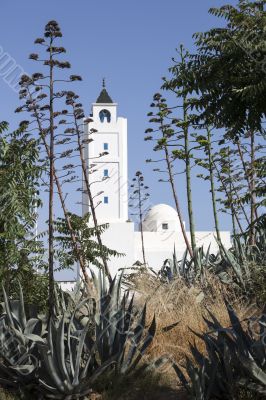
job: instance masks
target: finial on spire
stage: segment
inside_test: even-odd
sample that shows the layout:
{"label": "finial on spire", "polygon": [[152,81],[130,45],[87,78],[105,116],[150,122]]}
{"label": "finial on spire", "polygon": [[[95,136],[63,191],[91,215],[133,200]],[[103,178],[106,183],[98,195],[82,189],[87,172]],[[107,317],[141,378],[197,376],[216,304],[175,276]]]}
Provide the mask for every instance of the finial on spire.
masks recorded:
{"label": "finial on spire", "polygon": [[102,88],[101,92],[96,101],[96,103],[102,103],[100,104],[109,103],[113,103],[113,102],[108,93],[107,94],[105,78],[103,78],[102,83]]}

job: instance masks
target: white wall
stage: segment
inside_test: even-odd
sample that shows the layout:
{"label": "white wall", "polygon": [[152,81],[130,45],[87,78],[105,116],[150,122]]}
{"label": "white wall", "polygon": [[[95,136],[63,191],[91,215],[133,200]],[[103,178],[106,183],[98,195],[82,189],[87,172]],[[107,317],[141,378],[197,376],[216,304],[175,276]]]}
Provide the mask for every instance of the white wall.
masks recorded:
{"label": "white wall", "polygon": [[124,222],[113,222],[115,223],[110,223],[108,229],[103,233],[102,238],[103,244],[111,249],[115,250],[120,253],[124,253],[126,256],[116,257],[112,257],[108,263],[112,276],[118,273],[119,268],[131,267],[134,262],[134,224],[131,222],[122,223]]}
{"label": "white wall", "polygon": [[[120,221],[127,221],[128,217],[128,177],[127,154],[127,120],[121,117],[117,118],[117,103],[102,104],[94,103],[92,109],[92,116],[93,122],[84,125],[84,136],[85,140],[89,138],[94,140],[85,145],[84,155],[88,160],[88,169],[93,165],[94,174],[89,174],[89,179],[92,184],[91,187],[95,205],[97,205],[96,212],[99,222],[102,223]],[[106,118],[104,122],[100,122],[99,114],[102,109],[108,110],[111,115],[111,120],[108,124]],[[89,211],[88,199],[86,193],[83,197],[83,214]],[[103,173],[106,168],[109,174],[109,179],[103,179]],[[98,158],[101,152],[108,151],[108,155]],[[98,131],[92,134],[88,134],[92,128]],[[104,151],[104,143],[108,143],[108,149]],[[104,204],[104,197],[108,197],[108,204]]]}
{"label": "white wall", "polygon": [[66,291],[70,291],[70,292],[74,290],[76,283],[76,281],[57,281],[58,284],[61,290]]}
{"label": "white wall", "polygon": [[[144,232],[144,241],[146,260],[150,267],[158,271],[162,266],[164,261],[168,258],[172,258],[175,247],[177,259],[181,259],[186,249],[186,246],[181,232],[166,232]],[[203,232],[196,232],[196,242],[198,247],[204,246],[203,247],[206,252],[211,243],[210,252],[216,253],[218,249],[217,243],[214,237],[214,232],[201,231]],[[140,232],[135,232],[134,237],[134,245],[135,249],[134,254],[134,262],[138,261],[143,262],[142,254],[141,237]],[[230,232],[221,232],[221,238],[225,248],[231,248]],[[188,238],[189,236],[189,232],[187,232]]]}

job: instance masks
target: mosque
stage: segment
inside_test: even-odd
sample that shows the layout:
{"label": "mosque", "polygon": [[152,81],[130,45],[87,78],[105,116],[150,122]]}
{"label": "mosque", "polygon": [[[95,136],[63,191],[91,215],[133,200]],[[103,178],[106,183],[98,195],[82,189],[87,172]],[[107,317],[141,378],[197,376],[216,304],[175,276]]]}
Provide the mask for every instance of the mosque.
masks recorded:
{"label": "mosque", "polygon": [[[109,265],[111,273],[116,274],[119,268],[129,267],[138,262],[142,262],[142,256],[141,235],[140,231],[135,229],[134,223],[129,219],[128,210],[128,157],[127,134],[127,119],[118,115],[118,104],[113,102],[104,85],[95,103],[92,104],[92,112],[89,117],[90,122],[85,123],[84,128],[85,157],[86,157],[88,170],[93,171],[89,176],[92,191],[95,201],[98,224],[108,223],[109,227],[102,236],[103,244],[124,254],[124,257],[116,257],[110,260]],[[145,216],[143,223],[145,254],[148,265],[155,270],[160,269],[165,259],[171,258],[175,247],[177,259],[181,258],[186,248],[176,210],[167,204],[159,204],[151,207]],[[211,244],[211,252],[217,250],[217,245],[213,231],[196,231],[196,238],[197,246],[203,246],[206,250]],[[223,231],[221,235],[222,242],[226,248],[230,247],[230,232]],[[83,191],[83,215],[90,211],[88,196]]]}

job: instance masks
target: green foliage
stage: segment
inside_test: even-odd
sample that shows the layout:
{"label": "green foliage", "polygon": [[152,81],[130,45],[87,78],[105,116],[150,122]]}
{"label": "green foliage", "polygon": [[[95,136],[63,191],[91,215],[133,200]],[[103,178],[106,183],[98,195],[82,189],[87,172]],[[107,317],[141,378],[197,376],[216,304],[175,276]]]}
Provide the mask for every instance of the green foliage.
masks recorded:
{"label": "green foliage", "polygon": [[13,278],[26,276],[35,266],[41,263],[43,250],[42,244],[37,241],[33,233],[37,217],[36,210],[41,204],[39,197],[39,179],[43,170],[42,166],[38,164],[39,151],[38,142],[30,138],[28,134],[25,134],[23,124],[17,131],[10,133],[7,132],[8,127],[7,123],[2,123],[0,129],[1,133],[0,140],[0,266],[2,282],[5,282],[7,292]]}
{"label": "green foliage", "polygon": [[[103,245],[100,245],[95,239],[97,231],[100,235],[108,228],[108,224],[96,226],[98,227],[91,226],[90,221],[90,214],[86,214],[82,217],[72,213],[68,213],[68,216],[71,223],[72,231],[69,230],[69,226],[65,218],[58,218],[55,222],[55,228],[56,256],[59,262],[59,269],[70,268],[74,266],[81,256],[87,265],[103,268],[102,258],[104,254],[104,259],[108,260],[110,257],[121,256],[123,255],[114,250],[112,250]],[[74,234],[76,238],[79,255],[73,246],[72,234]]]}
{"label": "green foliage", "polygon": [[[194,232],[192,199],[190,184],[190,172],[194,166],[207,169],[207,173],[196,175],[210,183],[214,221],[218,241],[221,243],[218,212],[221,211],[232,215],[232,229],[234,237],[238,232],[243,234],[246,226],[253,225],[254,220],[258,218],[265,202],[265,157],[262,152],[263,144],[259,143],[260,136],[264,135],[265,104],[260,98],[266,93],[265,78],[266,74],[265,63],[265,1],[256,2],[240,0],[236,6],[226,5],[219,8],[211,8],[210,13],[226,20],[226,26],[214,28],[207,32],[195,34],[196,50],[194,54],[189,54],[182,44],[177,50],[177,56],[172,58],[173,64],[169,69],[170,77],[164,77],[162,87],[170,98],[177,97],[170,108],[166,99],[161,99],[161,95],[157,93],[151,106],[158,109],[157,113],[149,112],[150,120],[158,128],[145,130],[149,133],[154,133],[144,139],[156,141],[155,151],[162,150],[165,145],[173,159],[178,162],[184,160],[186,165],[187,191],[187,198],[190,232]],[[211,140],[210,127],[226,129],[224,134],[217,130],[216,136],[221,134],[221,140]],[[221,193],[220,203],[222,207],[218,210],[216,195],[217,190]],[[254,244],[254,231],[250,228],[250,243]],[[191,246],[194,252],[196,245],[191,234]],[[160,130],[163,134],[163,138],[155,139]],[[204,136],[203,128],[208,130],[208,137]],[[190,133],[191,128],[197,132]],[[198,157],[196,151],[200,152]]]}
{"label": "green foliage", "polygon": [[215,316],[210,313],[210,319],[205,319],[208,330],[205,334],[196,334],[201,338],[205,345],[206,349],[206,354],[201,352],[195,345],[191,345],[191,352],[193,356],[193,360],[186,358],[185,370],[190,380],[188,380],[179,366],[174,365],[174,368],[181,382],[187,390],[191,397],[191,399],[202,400],[214,399],[233,400],[240,397],[240,393],[246,392],[246,398],[254,393],[256,399],[261,399],[265,397],[266,391],[266,355],[265,332],[266,321],[265,316],[266,308],[259,317],[250,318],[245,324],[240,321],[230,305],[226,303],[231,325],[230,327],[223,327],[216,318]]}
{"label": "green foliage", "polygon": [[251,265],[251,275],[249,283],[249,289],[250,297],[251,297],[255,298],[259,305],[261,305],[266,304],[266,266],[264,265],[260,265],[255,264]]}
{"label": "green foliage", "polygon": [[193,103],[200,115],[198,119],[209,125],[213,124],[217,127],[226,127],[230,135],[235,137],[247,130],[262,132],[263,128],[262,123],[265,116],[266,105],[265,100],[266,88],[265,79],[266,75],[265,64],[265,13],[264,9],[265,1],[248,1],[240,0],[236,6],[228,5],[210,9],[211,14],[226,20],[226,26],[215,28],[203,33],[194,34],[197,52],[192,56],[187,73],[189,77],[190,92],[195,92],[198,96]]}
{"label": "green foliage", "polygon": [[[48,278],[46,273],[39,273],[34,267],[26,265],[22,265],[19,269],[13,269],[9,272],[8,279],[9,277],[8,284],[5,275],[5,271],[1,271],[0,276],[0,282],[2,282],[2,285],[8,288],[8,295],[12,298],[18,298],[20,293],[18,282],[20,282],[24,292],[24,297],[26,304],[34,304],[39,311],[45,311],[47,307],[48,289]],[[0,299],[2,299],[2,295],[0,293]]]}
{"label": "green foliage", "polygon": [[7,223],[10,231],[13,225],[13,232],[19,229],[18,235],[23,235],[27,229],[34,227],[35,220],[34,207],[40,206],[40,201],[37,197],[38,193],[38,180],[42,170],[40,166],[36,165],[39,155],[38,142],[30,138],[24,131],[23,127],[10,134],[2,132],[0,139],[0,174],[1,182],[0,202],[1,218],[5,218],[1,223],[2,228],[6,228]]}

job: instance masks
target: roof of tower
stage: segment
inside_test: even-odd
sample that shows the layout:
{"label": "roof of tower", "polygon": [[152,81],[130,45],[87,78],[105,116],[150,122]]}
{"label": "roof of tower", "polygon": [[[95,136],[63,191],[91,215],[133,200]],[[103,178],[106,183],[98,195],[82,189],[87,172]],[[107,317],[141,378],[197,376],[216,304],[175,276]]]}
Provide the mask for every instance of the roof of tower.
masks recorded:
{"label": "roof of tower", "polygon": [[101,92],[96,101],[96,103],[113,103],[113,102],[106,89],[105,88],[105,79],[103,79],[103,88]]}

